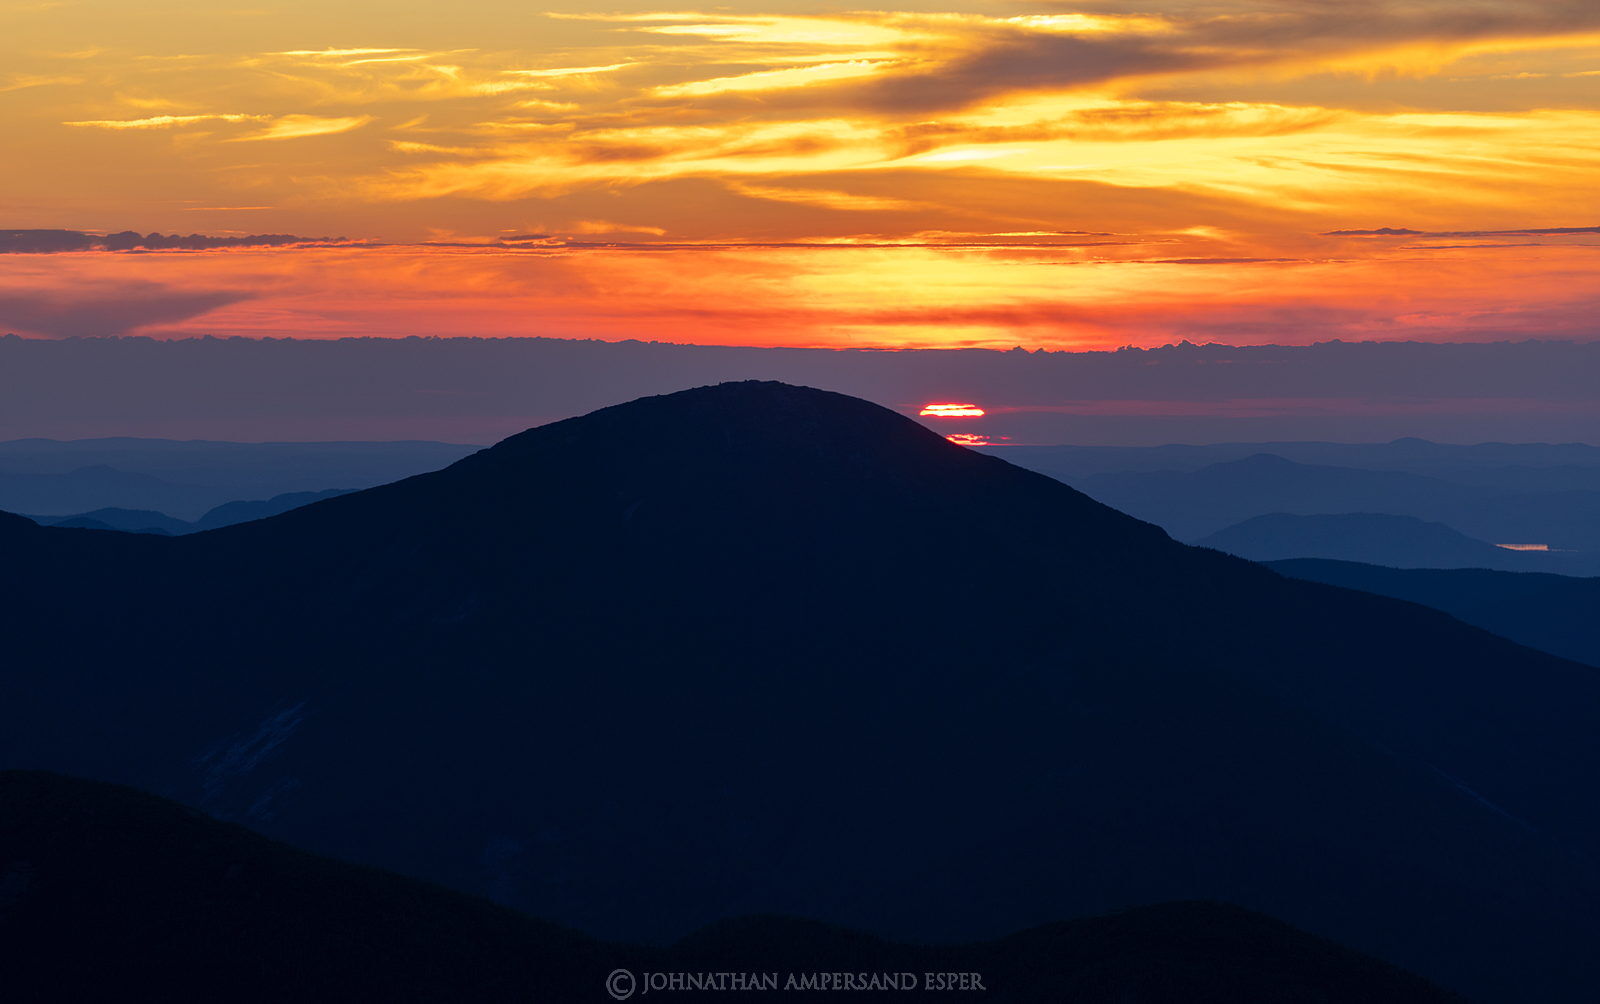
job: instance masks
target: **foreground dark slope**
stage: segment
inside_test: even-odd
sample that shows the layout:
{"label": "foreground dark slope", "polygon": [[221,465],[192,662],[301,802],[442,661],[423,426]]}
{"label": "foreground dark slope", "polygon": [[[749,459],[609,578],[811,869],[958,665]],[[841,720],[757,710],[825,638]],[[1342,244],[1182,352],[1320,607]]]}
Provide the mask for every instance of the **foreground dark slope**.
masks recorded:
{"label": "foreground dark slope", "polygon": [[[2,525],[17,600],[4,610],[17,659],[0,699],[6,761],[138,783],[316,849],[477,891],[610,937],[669,938],[721,916],[777,910],[905,937],[968,938],[1140,903],[1204,897],[1241,902],[1485,997],[1583,1001],[1595,988],[1596,880],[1599,690],[1593,670],[1531,652],[1409,604],[1293,580],[1219,553],[1189,548],[1054,481],[950,444],[908,420],[857,399],[776,384],[741,383],[647,399],[526,432],[441,471],[224,530],[173,539]],[[86,578],[109,598],[91,617],[54,601]]]}
{"label": "foreground dark slope", "polygon": [[[0,951],[9,999],[42,1003],[118,999],[182,1001],[500,1002],[599,1000],[607,973],[621,966],[636,972],[961,972],[982,974],[985,1000],[1023,1002],[1065,998],[1082,1003],[1188,1004],[1201,1000],[1349,1004],[1445,1002],[1458,999],[1409,974],[1246,910],[1210,903],[1166,904],[1115,916],[1048,925],[988,943],[934,948],[900,945],[829,925],[770,917],[722,921],[669,948],[608,944],[482,900],[403,877],[311,855],[136,790],[45,773],[0,771]],[[951,998],[904,991],[883,995],[898,1001]],[[744,999],[746,995],[717,993],[715,1000]]]}

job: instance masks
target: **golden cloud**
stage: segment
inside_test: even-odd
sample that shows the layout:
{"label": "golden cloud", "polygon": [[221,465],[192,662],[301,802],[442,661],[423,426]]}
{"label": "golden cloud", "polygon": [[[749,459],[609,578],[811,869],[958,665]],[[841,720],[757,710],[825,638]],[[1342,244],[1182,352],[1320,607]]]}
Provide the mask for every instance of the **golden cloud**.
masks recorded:
{"label": "golden cloud", "polygon": [[[553,16],[549,45],[506,49],[503,35],[455,32],[370,40],[385,44],[235,50],[208,55],[177,38],[165,52],[102,51],[60,75],[57,55],[16,62],[18,97],[82,134],[77,140],[37,131],[22,146],[70,145],[85,176],[137,132],[173,132],[169,159],[140,183],[176,203],[198,193],[210,205],[315,206],[324,213],[368,199],[411,232],[452,225],[439,212],[479,217],[463,200],[497,202],[700,182],[726,194],[727,233],[741,229],[741,212],[777,213],[782,206],[827,210],[840,238],[857,234],[838,214],[905,214],[901,236],[966,222],[999,231],[1055,222],[1009,192],[1088,184],[1190,207],[1180,225],[1205,225],[1246,212],[1286,242],[1404,199],[1421,227],[1479,229],[1559,211],[1583,194],[1600,157],[1600,118],[1573,103],[1485,112],[1471,89],[1523,78],[1576,89],[1591,70],[1582,54],[1599,45],[1600,10],[1574,0],[1464,5],[1429,1],[1276,4],[1157,0],[1132,12],[1047,12],[1012,15],[907,10],[809,16],[745,9]],[[1217,91],[1274,80],[1275,99],[1146,97],[1178,80]],[[1330,75],[1373,96],[1358,107],[1327,98],[1295,100],[1296,82]],[[1434,81],[1435,68],[1470,58],[1501,82]],[[44,159],[15,167],[42,193],[57,185]],[[1426,111],[1382,95],[1425,86],[1437,95]],[[867,178],[930,178],[925,192],[884,190]],[[1111,230],[1092,205],[1081,207],[1085,229]],[[315,144],[267,142],[360,133],[346,142]],[[610,220],[610,211],[592,206],[583,218]]]}

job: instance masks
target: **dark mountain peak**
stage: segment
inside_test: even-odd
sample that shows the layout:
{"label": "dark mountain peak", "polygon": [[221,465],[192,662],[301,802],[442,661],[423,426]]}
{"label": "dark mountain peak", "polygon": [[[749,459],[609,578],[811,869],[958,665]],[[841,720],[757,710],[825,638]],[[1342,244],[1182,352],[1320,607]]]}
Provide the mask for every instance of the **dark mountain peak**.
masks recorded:
{"label": "dark mountain peak", "polygon": [[[646,606],[676,637],[711,614],[703,597],[716,596],[724,619],[796,622],[823,615],[848,619],[863,635],[881,633],[883,618],[903,617],[910,649],[947,651],[925,589],[949,581],[994,582],[1013,560],[1033,573],[1049,547],[1070,554],[1074,575],[1012,599],[1015,616],[1047,616],[1062,603],[1092,600],[1093,583],[1176,547],[1159,529],[1131,519],[1054,480],[960,446],[888,408],[841,394],[769,381],[744,381],[649,397],[528,430],[433,473],[315,503],[278,516],[187,538],[198,554],[215,546],[266,574],[337,580],[372,574],[372,559],[390,569],[377,577],[391,604],[366,605],[386,616],[456,608],[467,567],[478,598],[461,620],[476,627],[556,585],[536,578],[535,569],[561,568],[563,597],[592,590],[594,610]],[[1000,513],[1023,533],[994,538],[969,533]],[[723,644],[732,636],[706,627],[696,646]],[[339,555],[369,554],[355,567]]]}
{"label": "dark mountain peak", "polygon": [[[1071,548],[1085,584],[1091,567],[1136,561],[1144,549],[1173,546],[1162,531],[1112,510],[1060,482],[955,444],[888,408],[842,394],[770,381],[741,381],[649,397],[527,430],[433,473],[323,501],[271,518],[218,530],[217,544],[274,536],[274,545],[305,556],[299,574],[328,560],[328,548],[382,547],[381,561],[401,559],[386,541],[405,538],[410,555],[397,573],[411,579],[426,561],[457,568],[472,554],[480,581],[485,567],[499,567],[520,580],[532,562],[564,561],[599,591],[614,596],[617,575],[603,571],[608,559],[639,570],[621,578],[633,588],[666,577],[699,576],[708,590],[741,579],[799,583],[804,574],[844,577],[827,588],[834,605],[871,608],[903,602],[879,595],[893,581],[909,597],[904,581],[938,581],[941,568],[985,582],[1013,548],[1032,555],[1049,539]],[[1034,539],[980,542],[962,535],[998,509],[1016,526],[1029,526]],[[885,580],[869,596],[856,593],[868,569]]]}
{"label": "dark mountain peak", "polygon": [[632,448],[726,459],[728,454],[773,453],[881,460],[904,455],[908,450],[921,459],[933,455],[957,458],[978,456],[955,446],[909,418],[868,401],[833,392],[772,381],[747,380],[706,386],[663,395],[646,397],[526,431],[502,442],[477,457],[508,457],[538,451],[556,444],[615,450]]}

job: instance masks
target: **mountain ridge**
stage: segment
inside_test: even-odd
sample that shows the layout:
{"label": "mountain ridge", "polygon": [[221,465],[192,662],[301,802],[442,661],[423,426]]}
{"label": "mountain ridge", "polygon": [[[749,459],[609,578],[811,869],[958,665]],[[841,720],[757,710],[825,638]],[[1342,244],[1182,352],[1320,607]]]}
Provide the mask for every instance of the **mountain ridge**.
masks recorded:
{"label": "mountain ridge", "polygon": [[[441,470],[205,534],[161,538],[32,527],[3,574],[29,587],[0,616],[22,668],[0,681],[0,764],[52,767],[147,787],[316,850],[482,893],[607,937],[662,942],[723,916],[781,911],[915,940],[964,940],[1055,918],[1176,899],[1230,899],[1489,999],[1579,1000],[1595,978],[1596,881],[1581,862],[1600,830],[1595,810],[1570,794],[1599,781],[1600,687],[1591,669],[1527,650],[1412,604],[1289,579],[1240,559],[1187,546],[1056,481],[965,449],[890,411],[822,391],[749,382],[680,392],[537,428]],[[48,598],[87,573],[124,598],[94,633],[75,631]]]}
{"label": "mountain ridge", "polygon": [[[1078,1001],[1124,1001],[1131,992],[1150,1004],[1187,1004],[1196,994],[1263,1000],[1262,991],[1305,1002],[1450,1001],[1459,999],[1416,977],[1256,914],[1217,903],[1177,903],[1017,932],[995,942],[941,947],[894,944],[851,930],[787,917],[742,917],[711,924],[664,948],[604,942],[441,887],[305,853],[133,789],[48,774],[0,771],[0,935],[6,946],[8,993],[40,1001],[90,1000],[105,996],[226,1001],[470,1001],[581,1000],[600,996],[609,973],[624,965],[637,972],[809,972],[965,972],[985,981],[987,999],[1021,1002],[1065,992]],[[946,994],[896,991],[894,1000],[944,999]],[[94,946],[95,966],[76,965],[86,941]]]}
{"label": "mountain ridge", "polygon": [[1268,562],[1298,558],[1345,560],[1407,568],[1485,568],[1513,571],[1562,573],[1579,563],[1560,553],[1515,551],[1461,533],[1442,523],[1380,513],[1345,513],[1305,514],[1275,513],[1251,518],[1193,542],[1198,546],[1218,549],[1253,561]]}
{"label": "mountain ridge", "polygon": [[1572,660],[1600,667],[1600,633],[1591,614],[1600,596],[1600,578],[1568,576],[1537,572],[1478,569],[1398,569],[1354,562],[1309,558],[1269,562],[1270,567],[1288,576],[1375,593],[1433,607],[1497,635]]}

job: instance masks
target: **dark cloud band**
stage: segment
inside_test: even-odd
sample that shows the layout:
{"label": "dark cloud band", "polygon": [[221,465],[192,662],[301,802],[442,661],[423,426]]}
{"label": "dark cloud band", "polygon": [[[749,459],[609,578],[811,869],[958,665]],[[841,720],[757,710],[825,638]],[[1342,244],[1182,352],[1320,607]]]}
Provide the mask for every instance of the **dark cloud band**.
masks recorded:
{"label": "dark cloud band", "polygon": [[277,247],[297,245],[327,246],[347,243],[346,238],[310,237],[282,234],[266,234],[239,236],[186,235],[153,233],[141,234],[131,231],[102,234],[56,229],[22,229],[18,230],[0,230],[0,253],[57,253],[93,251],[170,250],[206,250],[239,247]]}

